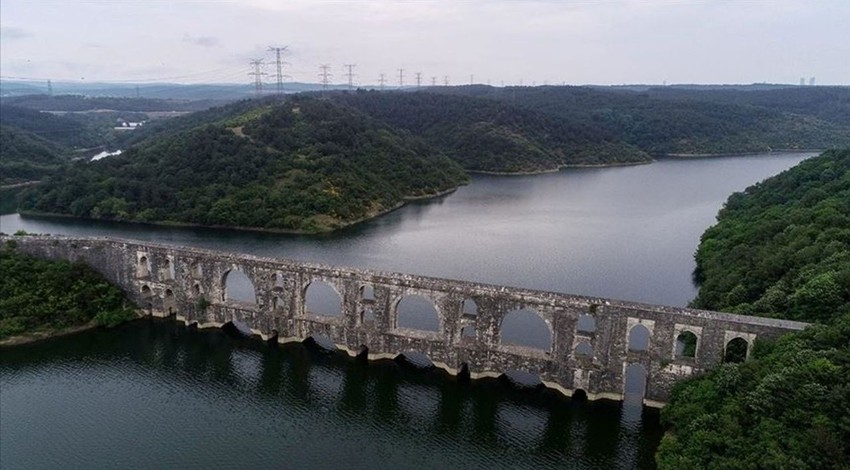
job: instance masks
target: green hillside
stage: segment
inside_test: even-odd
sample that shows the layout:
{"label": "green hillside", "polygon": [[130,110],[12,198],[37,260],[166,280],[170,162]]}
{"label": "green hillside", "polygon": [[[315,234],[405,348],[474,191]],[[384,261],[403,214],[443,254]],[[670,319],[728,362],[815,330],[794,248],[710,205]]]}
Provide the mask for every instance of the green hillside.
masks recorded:
{"label": "green hillside", "polygon": [[554,170],[564,165],[597,165],[650,162],[652,158],[633,146],[625,144],[609,132],[577,121],[550,116],[511,105],[469,97],[420,92],[369,92],[359,91],[355,93],[338,93],[333,95],[333,100],[356,108],[394,127],[401,128],[421,137],[469,170],[512,173]]}
{"label": "green hillside", "polygon": [[191,127],[162,137],[152,137],[118,156],[91,163],[81,162],[60,170],[44,184],[23,193],[22,210],[105,219],[151,222],[168,222],[314,232],[331,230],[396,207],[407,198],[428,196],[457,187],[467,181],[463,170],[448,158],[437,153],[421,141],[383,125],[362,114],[328,102],[304,97],[297,97],[278,104],[220,112],[218,122]]}
{"label": "green hillside", "polygon": [[724,364],[703,375],[676,383],[670,402],[662,411],[662,421],[668,428],[656,457],[660,469],[797,468],[844,469],[850,461],[850,274],[850,150],[829,151],[729,198],[715,225],[705,232],[698,250],[696,277],[700,284],[699,296],[693,302],[697,307],[792,319],[816,323],[801,333],[789,334],[772,343],[756,342],[754,359],[742,364]]}
{"label": "green hillside", "polygon": [[668,92],[593,88],[587,87],[519,87],[497,88],[481,86],[438,88],[436,93],[449,93],[486,98],[527,108],[601,129],[618,139],[653,155],[676,154],[708,154],[770,151],[776,149],[804,149],[850,147],[850,122],[842,117],[847,114],[845,102],[850,98],[850,89],[839,88],[825,93],[826,101],[832,103],[825,112],[818,111],[819,107],[800,104],[801,99],[782,94],[780,89],[770,92],[741,92],[746,93],[763,93],[748,99],[734,97],[731,91],[698,90],[694,91],[679,89]]}

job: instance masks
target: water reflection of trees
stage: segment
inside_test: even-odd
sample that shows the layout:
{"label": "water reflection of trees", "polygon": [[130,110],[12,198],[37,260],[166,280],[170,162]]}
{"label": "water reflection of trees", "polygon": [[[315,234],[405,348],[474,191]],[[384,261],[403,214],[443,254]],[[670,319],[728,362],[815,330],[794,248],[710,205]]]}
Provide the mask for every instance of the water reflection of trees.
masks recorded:
{"label": "water reflection of trees", "polygon": [[16,361],[15,367],[30,367],[59,358],[84,360],[94,357],[115,361],[116,356],[143,366],[143,375],[180,381],[181,386],[202,388],[205,396],[226,397],[237,407],[247,403],[272,416],[289,405],[303,411],[299,419],[325,419],[329,422],[361,422],[376,439],[417,439],[499,456],[506,464],[529,465],[535,463],[546,466],[573,461],[596,466],[639,466],[641,462],[651,462],[655,443],[661,436],[657,424],[647,432],[642,423],[657,421],[657,415],[645,415],[643,408],[623,411],[619,405],[602,402],[579,403],[564,399],[551,390],[517,391],[495,380],[463,383],[441,372],[414,370],[391,361],[364,364],[341,355],[321,353],[298,345],[271,348],[257,340],[232,338],[217,330],[194,331],[170,321],[144,320],[112,332],[88,332],[86,340],[61,339],[33,355],[4,355],[3,368]]}

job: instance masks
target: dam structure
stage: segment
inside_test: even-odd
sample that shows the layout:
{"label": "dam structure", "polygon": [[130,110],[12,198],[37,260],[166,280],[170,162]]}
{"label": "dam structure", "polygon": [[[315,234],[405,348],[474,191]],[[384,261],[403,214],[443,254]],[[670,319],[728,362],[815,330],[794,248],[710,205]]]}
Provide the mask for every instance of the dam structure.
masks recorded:
{"label": "dam structure", "polygon": [[[636,377],[644,404],[658,407],[667,401],[674,382],[721,364],[733,348],[748,358],[757,338],[772,338],[807,327],[807,323],[632,302],[413,275],[330,266],[225,252],[109,238],[80,238],[49,236],[2,236],[2,243],[15,246],[18,251],[41,258],[86,263],[119,287],[147,314],[163,317],[170,316],[201,327],[219,327],[234,321],[271,342],[303,341],[308,338],[324,341],[357,357],[373,359],[391,358],[412,353],[427,356],[436,367],[471,378],[494,377],[517,372],[534,374],[546,385],[569,396],[582,395],[592,398],[624,399],[628,377]],[[244,275],[253,286],[253,302],[228,298],[228,278]],[[309,311],[306,299],[319,287],[337,299],[335,311]],[[509,324],[537,330],[542,341],[531,345],[505,328]],[[431,323],[412,321],[408,306],[416,304],[432,313]]]}

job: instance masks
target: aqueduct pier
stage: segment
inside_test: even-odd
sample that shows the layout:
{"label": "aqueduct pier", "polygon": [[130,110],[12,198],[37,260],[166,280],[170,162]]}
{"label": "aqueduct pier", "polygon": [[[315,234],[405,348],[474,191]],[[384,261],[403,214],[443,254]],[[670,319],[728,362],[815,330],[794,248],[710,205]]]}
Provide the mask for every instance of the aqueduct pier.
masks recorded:
{"label": "aqueduct pier", "polygon": [[[806,323],[665,306],[661,306],[428,277],[328,266],[232,253],[107,238],[76,238],[45,236],[3,237],[3,243],[14,239],[20,252],[48,259],[63,259],[90,265],[126,292],[129,299],[154,316],[176,315],[178,319],[204,327],[238,321],[266,339],[288,342],[323,336],[351,355],[379,359],[412,352],[424,354],[438,367],[475,378],[520,371],[536,374],[544,384],[569,396],[580,389],[590,398],[623,399],[627,374],[634,368],[642,374],[644,403],[657,407],[667,401],[673,382],[721,363],[731,344],[743,345],[748,357],[757,338],[771,338],[806,327]],[[545,344],[534,347],[504,340],[503,325],[515,314],[538,321],[548,333]],[[431,330],[406,327],[400,307],[405,298],[426,299],[437,317]],[[305,300],[312,285],[327,285],[339,294],[339,311],[332,315],[308,310]],[[255,302],[248,303],[227,298],[227,277],[237,271],[245,274],[253,286]]]}

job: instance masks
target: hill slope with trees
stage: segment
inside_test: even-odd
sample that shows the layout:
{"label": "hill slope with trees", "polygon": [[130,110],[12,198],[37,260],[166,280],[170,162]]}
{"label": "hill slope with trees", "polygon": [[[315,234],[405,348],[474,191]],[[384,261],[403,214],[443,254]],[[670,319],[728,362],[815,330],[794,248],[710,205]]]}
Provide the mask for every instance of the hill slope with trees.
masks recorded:
{"label": "hill slope with trees", "polygon": [[827,152],[729,198],[714,227],[707,230],[698,249],[696,279],[702,285],[694,306],[765,316],[787,318],[816,323],[802,332],[786,335],[774,343],[756,342],[755,359],[742,364],[725,364],[701,376],[677,383],[669,403],[662,411],[662,422],[672,430],[664,436],[656,458],[661,469],[797,468],[842,469],[850,462],[850,150]]}
{"label": "hill slope with trees", "polygon": [[850,147],[850,120],[846,119],[850,106],[843,104],[850,100],[850,87],[821,90],[817,97],[831,104],[825,108],[802,103],[805,99],[783,90],[734,92],[725,90],[652,89],[645,91],[564,86],[494,88],[483,86],[435,88],[434,93],[448,93],[487,98],[587,124],[602,129],[622,141],[653,155],[680,154],[715,154],[769,151],[779,149],[818,149]]}
{"label": "hill slope with trees", "polygon": [[635,147],[624,143],[611,133],[578,121],[551,116],[511,105],[459,95],[454,96],[423,92],[372,92],[359,91],[355,93],[335,93],[332,100],[355,108],[391,126],[406,130],[422,138],[470,171],[517,173],[555,170],[563,166],[576,166],[644,163],[652,161],[649,156]]}
{"label": "hill slope with trees", "polygon": [[22,196],[22,210],[115,220],[196,224],[313,232],[329,231],[392,209],[408,198],[431,196],[466,183],[466,176],[461,167],[414,137],[396,131],[356,111],[325,101],[296,96],[281,103],[243,108],[237,105],[228,112],[218,111],[219,120],[193,127],[191,122],[175,133],[149,139],[119,155],[91,163],[82,162],[63,168],[42,185],[26,190]]}

